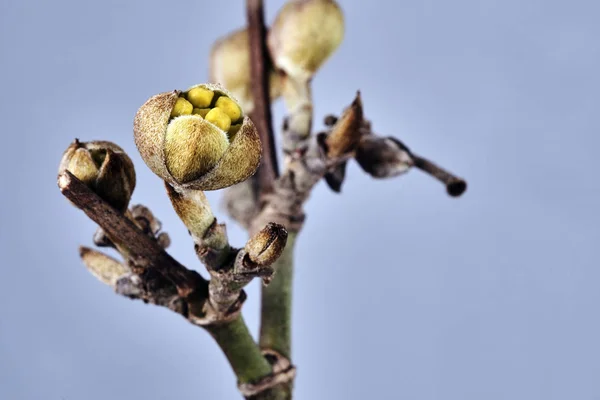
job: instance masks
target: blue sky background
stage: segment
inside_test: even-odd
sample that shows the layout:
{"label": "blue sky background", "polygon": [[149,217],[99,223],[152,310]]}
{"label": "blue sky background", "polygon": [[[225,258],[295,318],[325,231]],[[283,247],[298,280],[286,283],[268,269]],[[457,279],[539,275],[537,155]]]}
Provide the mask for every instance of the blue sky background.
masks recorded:
{"label": "blue sky background", "polygon": [[[294,361],[298,366],[297,399],[364,399],[475,400],[600,399],[600,289],[600,228],[598,171],[600,80],[600,3],[592,1],[481,0],[372,2],[341,0],[348,26],[344,43],[313,81],[317,129],[327,113],[339,113],[361,89],[366,114],[379,134],[397,136],[417,152],[469,179],[469,190],[460,200],[447,197],[441,185],[418,171],[393,180],[373,181],[352,164],[341,196],[319,184],[307,206],[308,221],[298,242],[294,313]],[[209,335],[166,310],[118,297],[82,268],[76,246],[90,243],[95,226],[61,196],[56,186],[56,170],[62,152],[74,138],[112,140],[127,149],[137,167],[138,183],[133,201],[150,206],[174,240],[170,252],[184,264],[202,270],[183,224],[175,216],[160,182],[142,162],[133,144],[132,121],[137,108],[151,95],[206,81],[209,49],[214,39],[246,23],[242,1],[143,1],[3,0],[0,4],[0,114],[2,121],[2,206],[0,210],[0,399],[62,400],[129,399],[238,399],[233,373]],[[258,330],[259,285],[250,285],[244,315],[254,333]],[[230,240],[239,245],[245,242],[245,233],[230,221]],[[269,22],[284,1],[270,0],[266,4]],[[221,193],[208,194],[222,221],[229,221],[218,205]],[[275,105],[276,128],[285,112],[280,101]]]}

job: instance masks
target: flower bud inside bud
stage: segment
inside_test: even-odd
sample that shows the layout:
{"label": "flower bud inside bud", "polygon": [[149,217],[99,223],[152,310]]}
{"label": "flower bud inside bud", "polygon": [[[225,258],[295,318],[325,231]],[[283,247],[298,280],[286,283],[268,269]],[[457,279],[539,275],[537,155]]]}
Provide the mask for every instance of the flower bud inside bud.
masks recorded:
{"label": "flower bud inside bud", "polygon": [[226,132],[230,129],[231,125],[231,119],[228,114],[221,109],[222,108],[215,107],[206,114],[205,119],[209,122],[220,128],[222,130]]}
{"label": "flower bud inside bud", "polygon": [[178,98],[171,112],[171,118],[173,118],[184,115],[188,115],[192,114],[193,108],[192,104],[185,99],[180,97],[181,98]]}
{"label": "flower bud inside bud", "polygon": [[182,116],[172,120],[168,125],[165,140],[165,159],[168,170],[178,182],[186,182],[196,179],[214,167],[223,155],[230,144],[225,132],[213,127],[197,116]]}
{"label": "flower bud inside bud", "polygon": [[229,98],[224,96],[220,96],[216,101],[215,106],[219,108],[229,116],[232,122],[237,122],[241,117],[241,110],[239,106],[235,102]]}
{"label": "flower bud inside bud", "polygon": [[215,93],[211,90],[204,88],[200,87],[196,87],[192,89],[187,93],[187,98],[192,105],[197,108],[205,108],[210,107],[212,101]]}

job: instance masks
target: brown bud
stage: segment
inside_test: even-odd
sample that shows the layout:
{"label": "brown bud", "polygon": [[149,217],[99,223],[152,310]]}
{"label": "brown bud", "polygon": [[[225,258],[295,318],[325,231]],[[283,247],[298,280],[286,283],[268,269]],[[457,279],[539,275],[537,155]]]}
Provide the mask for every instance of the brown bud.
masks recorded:
{"label": "brown bud", "polygon": [[290,0],[280,10],[268,34],[268,46],[276,67],[284,71],[290,76],[300,80],[306,80],[310,79],[341,43],[344,35],[344,20],[342,12],[338,4],[332,0]]}
{"label": "brown bud", "polygon": [[356,97],[352,104],[344,110],[343,114],[336,122],[326,140],[327,154],[330,157],[341,157],[356,150],[362,135],[360,128],[363,117],[363,112],[362,103],[359,92]]}
{"label": "brown bud", "polygon": [[250,260],[255,264],[262,266],[268,266],[275,262],[279,257],[283,251],[287,242],[288,233],[286,229],[281,225],[273,223],[269,223],[259,232],[252,237],[246,244],[245,249]]}
{"label": "brown bud", "polygon": [[124,212],[127,208],[136,184],[135,170],[132,162],[123,149],[111,142],[105,141],[80,142],[76,139],[64,153],[59,168],[59,174],[67,170],[82,181],[102,198],[118,210]]}
{"label": "brown bud", "polygon": [[[227,88],[240,102],[246,113],[251,113],[254,107],[251,89],[251,82],[249,42],[248,30],[245,28],[233,32],[217,40],[212,47],[210,57],[210,70],[209,74],[211,82],[217,83]],[[271,100],[274,100],[281,95],[281,76],[269,65],[269,87]]]}
{"label": "brown bud", "polygon": [[215,190],[230,186],[246,179],[254,173],[259,164],[261,155],[261,145],[257,130],[251,120],[244,113],[233,96],[219,85],[204,84],[194,86],[183,92],[177,91],[162,93],[152,97],[138,110],[134,122],[134,139],[142,158],[154,173],[173,186],[197,190]]}
{"label": "brown bud", "polygon": [[400,142],[395,138],[378,137],[374,135],[365,135],[361,140],[356,152],[355,157],[358,163],[363,170],[375,178],[384,178],[396,176],[405,173],[414,163],[409,150]]}

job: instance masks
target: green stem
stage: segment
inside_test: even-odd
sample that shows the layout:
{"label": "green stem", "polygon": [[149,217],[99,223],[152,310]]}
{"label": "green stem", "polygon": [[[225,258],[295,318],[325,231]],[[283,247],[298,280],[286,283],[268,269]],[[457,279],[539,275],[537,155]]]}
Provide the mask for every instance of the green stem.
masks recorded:
{"label": "green stem", "polygon": [[262,308],[261,312],[260,347],[275,350],[285,357],[291,360],[291,316],[292,294],[293,272],[293,251],[297,233],[290,232],[288,238],[286,247],[280,257],[273,265],[275,272],[274,278],[267,287],[262,287]]}
{"label": "green stem", "polygon": [[239,383],[252,383],[257,382],[272,372],[271,366],[261,352],[251,335],[241,315],[232,321],[223,324],[209,325],[207,329],[217,342],[225,354],[237,377]]}

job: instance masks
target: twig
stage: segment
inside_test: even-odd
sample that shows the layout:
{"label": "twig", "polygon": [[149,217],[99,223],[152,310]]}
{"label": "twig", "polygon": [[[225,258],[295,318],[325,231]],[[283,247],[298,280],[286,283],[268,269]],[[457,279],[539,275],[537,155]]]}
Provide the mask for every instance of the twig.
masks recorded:
{"label": "twig", "polygon": [[88,217],[94,221],[112,238],[126,244],[132,262],[135,268],[142,270],[149,268],[157,268],[163,276],[176,286],[181,297],[186,297],[199,288],[206,285],[206,281],[197,273],[184,267],[174,259],[155,241],[141,231],[135,224],[109,205],[83,183],[68,171],[58,176],[58,185],[62,193],[66,197],[76,206],[86,213]]}
{"label": "twig", "polygon": [[203,192],[191,190],[177,190],[170,185],[166,183],[167,193],[177,214],[184,223],[193,238],[197,255],[204,264],[211,275],[211,279],[209,283],[209,302],[214,312],[205,322],[209,324],[218,321],[232,320],[239,313],[245,296],[243,289],[253,278],[258,277],[269,279],[273,272],[271,265],[279,257],[287,239],[287,232],[281,225],[266,223],[247,243],[245,249],[238,249],[231,246],[228,239],[225,225],[218,223]]}
{"label": "twig", "polygon": [[457,197],[463,194],[467,187],[466,181],[445,170],[427,159],[411,153],[411,156],[414,162],[414,166],[436,178],[446,186],[447,192],[451,197]]}
{"label": "twig", "polygon": [[266,41],[266,30],[264,22],[263,0],[247,0],[247,13],[250,53],[250,62],[253,102],[254,100],[254,110],[252,114],[252,119],[258,130],[263,148],[263,154],[261,164],[257,173],[258,178],[259,194],[272,192],[274,180],[278,177],[277,153],[275,147],[269,92],[269,67],[270,61]]}
{"label": "twig", "polygon": [[[112,287],[117,293],[126,297],[165,307],[181,315],[193,324],[201,326],[211,334],[225,354],[237,377],[240,390],[245,394],[249,388],[257,387],[266,392],[275,385],[291,379],[290,371],[280,371],[264,356],[251,335],[240,313],[235,313],[232,318],[225,320],[214,320],[206,315],[210,313],[209,294],[209,284],[199,274],[182,266],[160,247],[157,241],[148,236],[123,214],[115,210],[77,178],[67,171],[58,176],[58,185],[62,194],[94,221],[112,238],[118,241],[126,248],[130,263],[134,263],[136,267],[131,273],[126,265],[120,267],[118,261],[89,248],[80,248],[80,254],[87,267],[98,279]],[[252,261],[252,253],[256,248],[249,248],[246,253]],[[264,251],[257,254],[259,261],[264,255]]]}

